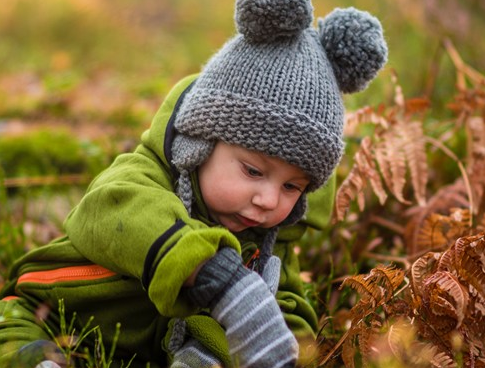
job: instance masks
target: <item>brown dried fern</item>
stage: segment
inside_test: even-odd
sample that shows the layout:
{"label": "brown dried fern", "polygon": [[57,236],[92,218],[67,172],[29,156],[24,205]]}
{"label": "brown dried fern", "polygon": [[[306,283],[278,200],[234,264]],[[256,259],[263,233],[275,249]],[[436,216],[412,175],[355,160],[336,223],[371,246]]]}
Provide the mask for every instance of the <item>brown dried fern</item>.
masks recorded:
{"label": "brown dried fern", "polygon": [[430,344],[417,341],[415,340],[416,331],[415,327],[409,321],[402,319],[398,319],[394,322],[389,324],[388,328],[379,340],[373,353],[373,360],[378,366],[382,366],[390,360],[400,364],[397,366],[406,367],[429,367],[429,362],[436,353],[436,347]]}
{"label": "brown dried fern", "polygon": [[[435,253],[429,252],[415,261],[412,265],[410,271],[410,284],[415,296],[420,297],[420,290],[422,290],[424,286],[424,282],[426,277],[435,270],[437,265],[440,258],[440,253]],[[421,299],[416,302],[421,304]]]}
{"label": "brown dried fern", "polygon": [[443,352],[440,352],[433,357],[431,361],[432,367],[441,368],[457,368],[458,366],[456,362],[454,361],[452,357]]}
{"label": "brown dried fern", "polygon": [[[409,171],[413,188],[417,202],[422,206],[426,202],[425,193],[428,172],[423,131],[421,123],[412,119],[414,115],[423,113],[430,106],[426,99],[416,99],[408,102],[404,98],[401,87],[395,83],[395,104],[386,110],[381,107],[377,109],[367,107],[347,116],[347,125],[367,124],[372,122],[376,127],[373,137],[364,137],[354,159],[354,164],[349,173],[337,192],[335,213],[337,220],[343,220],[352,200],[357,198],[360,211],[365,207],[363,192],[366,187],[366,183],[370,182],[373,191],[379,199],[381,205],[385,203],[387,194],[382,183],[382,178],[390,193],[400,202],[410,204],[404,197],[404,192],[407,172]],[[393,80],[397,80],[395,75]]]}
{"label": "brown dried fern", "polygon": [[362,299],[367,300],[371,300],[372,304],[375,305],[384,300],[384,294],[382,289],[379,284],[375,282],[375,278],[370,275],[354,275],[356,276],[347,277],[342,283],[340,289],[347,286],[357,291],[360,295]]}
{"label": "brown dried fern", "polygon": [[410,175],[412,182],[412,186],[414,190],[414,195],[419,205],[423,207],[426,203],[426,186],[428,179],[428,172],[427,157],[426,155],[424,135],[422,123],[418,121],[412,121],[404,125],[399,123],[396,128],[399,130],[403,143],[403,151],[405,155],[408,167],[410,171]]}
{"label": "brown dried fern", "polygon": [[[479,223],[485,222],[485,117],[485,77],[463,62],[450,42],[446,40],[444,44],[456,67],[458,93],[454,101],[448,106],[457,116],[456,123],[457,127],[465,127],[468,136],[467,143],[468,154],[465,167],[456,155],[441,141],[428,136],[423,130],[423,123],[414,118],[424,114],[429,108],[429,102],[426,98],[406,100],[394,74],[393,78],[395,85],[394,105],[384,109],[382,105],[377,108],[365,107],[347,116],[347,125],[352,126],[371,123],[375,125],[375,131],[370,141],[363,142],[356,155],[355,161],[348,178],[342,184],[337,193],[335,216],[337,220],[343,220],[351,202],[357,198],[361,212],[364,207],[365,198],[363,194],[367,180],[371,182],[373,191],[378,197],[382,205],[387,199],[387,194],[381,184],[380,174],[389,193],[402,203],[409,204],[409,200],[403,197],[407,172],[409,172],[414,197],[418,205],[423,208],[426,204],[426,189],[428,178],[428,171],[425,144],[429,143],[439,149],[456,162],[461,172],[467,198],[471,212]],[[362,164],[362,157],[365,157],[365,165]],[[450,138],[454,135],[450,134],[445,137]],[[473,87],[468,88],[468,81]]]}
{"label": "brown dried fern", "polygon": [[403,198],[403,190],[406,182],[405,178],[406,172],[406,165],[405,156],[403,152],[403,148],[404,144],[396,128],[383,133],[381,141],[376,143],[375,151],[376,159],[378,163],[385,182],[390,192],[402,203],[410,203]]}
{"label": "brown dried fern", "polygon": [[427,251],[443,251],[449,247],[460,237],[469,234],[471,230],[470,225],[470,212],[466,209],[454,208],[450,208],[451,213],[448,216],[432,213],[424,219],[423,223],[418,232],[415,247],[418,248],[420,252]]}
{"label": "brown dried fern", "polygon": [[[474,362],[485,361],[485,294],[485,233],[460,238],[444,252],[430,252],[419,258],[412,264],[409,274],[410,293],[401,293],[402,289],[397,291],[404,279],[404,272],[391,266],[378,266],[367,273],[346,278],[340,288],[348,286],[358,292],[361,298],[350,311],[351,326],[338,343],[342,348],[342,358],[346,367],[355,367],[355,356],[359,353],[363,367],[370,366],[387,354],[402,366],[428,367],[430,362],[435,366],[456,367],[454,357],[458,352],[467,366],[473,366]],[[385,311],[394,311],[394,314],[383,316],[380,307]],[[321,364],[329,360],[328,355]],[[392,320],[398,316],[397,322]]]}
{"label": "brown dried fern", "polygon": [[434,273],[425,280],[423,290],[421,291],[424,303],[428,303],[430,310],[437,316],[446,316],[456,320],[456,325],[452,328],[458,328],[464,320],[469,301],[468,292],[454,275],[449,272],[443,271],[439,271]]}
{"label": "brown dried fern", "polygon": [[404,279],[404,272],[400,269],[393,266],[387,266],[379,265],[374,268],[370,271],[370,276],[373,280],[373,282],[381,286],[384,291],[384,300],[389,301],[392,297],[394,293],[402,283]]}
{"label": "brown dried fern", "polygon": [[[405,229],[404,236],[408,257],[412,262],[427,252],[437,250],[442,251],[452,244],[457,238],[456,234],[466,235],[466,231],[470,231],[470,220],[467,216],[467,223],[461,220],[457,220],[459,215],[455,214],[459,209],[464,209],[468,208],[469,204],[465,187],[462,180],[458,180],[455,184],[443,187],[433,196],[428,201],[426,207],[415,207],[409,212],[414,212],[407,224]],[[450,208],[452,212],[450,215]]]}
{"label": "brown dried fern", "polygon": [[[378,265],[367,274],[348,277],[340,287],[348,286],[360,294],[360,299],[350,311],[351,326],[320,364],[325,364],[341,345],[345,367],[355,367],[355,354],[359,353],[364,367],[375,363],[378,355],[387,350],[403,366],[457,367],[456,355],[460,355],[464,366],[476,367],[485,366],[485,234],[481,232],[485,225],[485,78],[461,61],[450,43],[445,44],[456,66],[458,93],[454,102],[449,106],[456,115],[456,127],[452,130],[466,129],[468,156],[463,162],[447,147],[445,139],[454,134],[443,135],[440,139],[428,138],[416,116],[428,110],[428,101],[424,99],[406,100],[399,85],[395,82],[395,101],[392,107],[364,108],[348,117],[348,125],[375,124],[374,134],[362,140],[349,175],[338,191],[336,203],[336,218],[343,219],[351,201],[357,199],[360,209],[364,210],[365,200],[364,192],[368,182],[383,205],[390,194],[401,203],[410,203],[404,194],[408,173],[417,205],[408,212],[413,214],[404,233],[408,257],[413,262],[408,273],[410,287],[397,291],[404,278],[404,272]],[[444,187],[427,201],[425,193],[428,171],[425,146],[429,142],[453,160],[461,171],[461,178],[451,185]],[[411,341],[401,338],[405,331],[394,325],[396,317],[405,322],[408,331],[413,331]],[[421,352],[429,358],[424,360],[407,355],[408,351]],[[380,336],[385,333],[386,345],[380,345]]]}
{"label": "brown dried fern", "polygon": [[463,342],[462,352],[471,359],[485,359],[485,328],[483,328],[485,320],[485,299],[482,293],[485,287],[485,233],[460,238],[444,253],[430,253],[414,262],[411,269],[411,283],[414,302],[413,308],[417,323],[419,334],[437,345],[441,351],[449,355],[456,347],[454,342],[458,335]]}
{"label": "brown dried fern", "polygon": [[482,235],[477,235],[475,236],[467,237],[458,239],[455,244],[455,269],[458,274],[462,278],[478,291],[480,293],[481,297],[485,299],[485,241]]}
{"label": "brown dried fern", "polygon": [[359,209],[363,211],[365,203],[363,192],[366,187],[367,181],[370,181],[372,188],[378,197],[381,204],[384,204],[387,198],[387,195],[383,187],[381,178],[374,161],[371,149],[371,142],[370,137],[363,137],[359,151],[354,155],[355,163],[345,180],[341,186],[337,195],[336,208],[337,218],[343,219],[351,201],[357,198]]}
{"label": "brown dried fern", "polygon": [[380,314],[376,313],[378,308],[390,302],[393,298],[394,293],[404,280],[404,272],[392,266],[380,265],[370,273],[366,275],[357,275],[346,278],[341,284],[340,289],[347,286],[358,292],[361,298],[357,303],[350,311],[351,327],[341,338],[332,351],[323,358],[319,365],[323,365],[327,363],[338,347],[342,346],[342,358],[346,367],[354,367],[355,354],[357,353],[357,344],[359,347],[359,352],[362,357],[363,362],[367,362],[372,354],[371,343],[371,339],[378,335],[378,327],[382,326]]}

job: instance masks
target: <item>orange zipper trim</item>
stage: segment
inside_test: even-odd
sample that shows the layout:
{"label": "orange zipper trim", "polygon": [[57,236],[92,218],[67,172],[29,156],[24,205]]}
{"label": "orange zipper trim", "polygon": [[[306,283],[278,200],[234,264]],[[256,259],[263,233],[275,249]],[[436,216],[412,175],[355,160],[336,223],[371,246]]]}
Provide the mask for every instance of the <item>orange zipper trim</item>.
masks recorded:
{"label": "orange zipper trim", "polygon": [[245,265],[246,268],[253,270],[255,269],[259,260],[260,255],[260,251],[259,248],[256,248],[255,252],[253,254],[246,264]]}
{"label": "orange zipper trim", "polygon": [[17,284],[29,282],[44,284],[50,284],[58,282],[69,281],[95,280],[116,275],[116,273],[98,265],[85,265],[83,266],[74,266],[51,270],[45,271],[39,271],[26,273],[19,277]]}
{"label": "orange zipper trim", "polygon": [[18,299],[20,298],[17,296],[8,296],[0,300],[2,301],[6,301]]}

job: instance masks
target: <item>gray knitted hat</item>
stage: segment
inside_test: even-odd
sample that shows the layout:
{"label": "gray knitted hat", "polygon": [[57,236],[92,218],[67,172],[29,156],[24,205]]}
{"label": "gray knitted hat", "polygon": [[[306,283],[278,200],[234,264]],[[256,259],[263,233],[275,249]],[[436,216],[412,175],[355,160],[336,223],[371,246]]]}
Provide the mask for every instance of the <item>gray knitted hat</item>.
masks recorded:
{"label": "gray knitted hat", "polygon": [[[192,197],[189,176],[208,156],[218,140],[281,158],[301,168],[311,179],[308,191],[313,191],[325,183],[340,160],[344,146],[342,141],[344,110],[341,93],[350,93],[363,90],[387,61],[387,48],[379,21],[368,13],[351,8],[335,10],[324,19],[318,21],[318,30],[311,27],[313,10],[310,0],[237,0],[235,17],[238,34],[224,45],[205,66],[192,88],[185,97],[175,121],[175,128],[179,132],[172,146],[173,163],[181,173],[179,181],[179,194],[190,211]],[[303,215],[304,208],[303,197],[286,222],[294,222]]]}

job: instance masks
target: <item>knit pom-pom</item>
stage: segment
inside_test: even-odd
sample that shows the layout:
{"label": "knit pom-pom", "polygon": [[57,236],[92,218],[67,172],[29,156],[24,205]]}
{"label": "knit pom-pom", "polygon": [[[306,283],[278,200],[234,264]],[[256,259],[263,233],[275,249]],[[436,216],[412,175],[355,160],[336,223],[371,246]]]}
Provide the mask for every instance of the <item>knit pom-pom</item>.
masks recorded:
{"label": "knit pom-pom", "polygon": [[310,0],[237,0],[235,18],[238,31],[245,36],[248,41],[258,43],[271,42],[279,38],[292,38],[311,25],[313,10]]}
{"label": "knit pom-pom", "polygon": [[341,91],[345,93],[351,93],[363,90],[387,61],[387,47],[380,22],[369,13],[352,8],[336,9],[323,19],[318,21],[320,39],[334,70],[335,75]]}

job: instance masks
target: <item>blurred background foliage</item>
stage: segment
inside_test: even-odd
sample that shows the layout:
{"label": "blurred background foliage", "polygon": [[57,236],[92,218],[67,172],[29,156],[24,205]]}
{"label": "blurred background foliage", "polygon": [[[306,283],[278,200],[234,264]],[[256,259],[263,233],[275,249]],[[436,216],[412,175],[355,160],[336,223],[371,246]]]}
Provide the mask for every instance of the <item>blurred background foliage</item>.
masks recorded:
{"label": "blurred background foliage", "polygon": [[[67,118],[85,121],[99,119],[107,123],[124,126],[146,124],[158,104],[173,83],[186,74],[197,72],[202,64],[235,32],[233,21],[233,1],[199,0],[121,0],[114,2],[107,0],[7,0],[0,10],[0,116],[4,118],[36,118],[43,116]],[[388,69],[395,69],[407,96],[428,95],[444,104],[450,96],[454,80],[454,70],[440,43],[445,36],[451,39],[464,59],[477,69],[484,69],[485,60],[481,55],[485,25],[485,2],[476,0],[314,0],[315,17],[323,17],[335,7],[353,6],[372,12],[381,20],[390,49]],[[389,75],[384,72],[367,92],[347,97],[347,106],[352,109],[367,103],[377,103],[390,94]]]}

